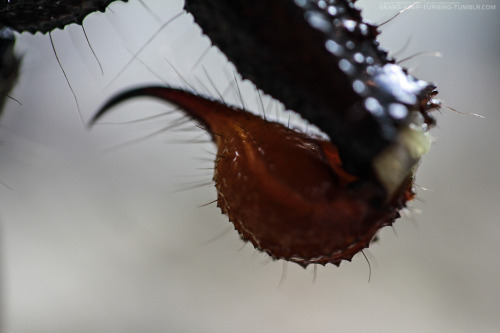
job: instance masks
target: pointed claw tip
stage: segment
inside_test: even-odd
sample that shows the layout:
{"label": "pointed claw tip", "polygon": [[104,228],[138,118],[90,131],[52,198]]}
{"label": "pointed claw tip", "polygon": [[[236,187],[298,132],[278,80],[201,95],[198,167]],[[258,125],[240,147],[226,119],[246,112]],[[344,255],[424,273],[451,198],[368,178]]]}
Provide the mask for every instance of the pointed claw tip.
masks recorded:
{"label": "pointed claw tip", "polygon": [[127,100],[135,97],[152,96],[157,96],[158,94],[157,89],[169,89],[165,86],[144,86],[130,89],[119,93],[107,101],[104,105],[99,108],[94,116],[90,120],[86,125],[86,129],[91,129],[97,122],[101,118],[113,107]]}

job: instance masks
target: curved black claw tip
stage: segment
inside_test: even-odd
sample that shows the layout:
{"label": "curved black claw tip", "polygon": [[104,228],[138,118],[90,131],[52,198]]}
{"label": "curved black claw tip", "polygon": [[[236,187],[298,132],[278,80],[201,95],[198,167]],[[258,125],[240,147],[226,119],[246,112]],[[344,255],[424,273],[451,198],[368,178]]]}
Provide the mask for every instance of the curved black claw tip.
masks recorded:
{"label": "curved black claw tip", "polygon": [[113,107],[131,98],[149,96],[153,95],[151,92],[155,90],[168,88],[165,86],[147,86],[145,87],[134,88],[123,92],[113,97],[104,104],[90,120],[86,126],[89,130],[94,126],[99,119],[103,116]]}

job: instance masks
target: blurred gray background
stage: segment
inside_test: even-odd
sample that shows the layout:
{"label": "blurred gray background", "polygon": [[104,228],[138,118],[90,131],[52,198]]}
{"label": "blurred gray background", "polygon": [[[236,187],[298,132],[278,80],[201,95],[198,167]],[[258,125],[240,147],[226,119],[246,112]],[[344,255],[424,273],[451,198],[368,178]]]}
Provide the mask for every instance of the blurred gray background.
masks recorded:
{"label": "blurred gray background", "polygon": [[[125,124],[119,123],[168,111],[173,107],[143,98],[115,108],[106,120],[89,132],[84,128],[70,91],[56,61],[47,35],[19,35],[17,50],[23,57],[23,65],[17,86],[11,95],[23,103],[8,102],[0,123],[0,180],[11,188],[0,187],[1,248],[0,271],[1,332],[108,332],[497,332],[500,325],[500,206],[499,109],[500,95],[500,7],[496,0],[450,2],[454,4],[495,4],[497,9],[465,10],[414,9],[404,13],[384,26],[380,43],[393,52],[404,49],[397,58],[404,58],[419,51],[440,51],[442,58],[419,56],[405,63],[417,77],[438,83],[441,101],[461,112],[482,114],[486,119],[460,114],[444,108],[437,115],[438,127],[431,131],[436,141],[420,167],[416,183],[430,190],[420,189],[408,217],[397,221],[394,230],[387,228],[380,233],[380,241],[370,247],[368,255],[372,268],[370,283],[367,261],[360,255],[339,267],[318,267],[315,282],[312,266],[306,270],[294,264],[287,265],[285,282],[280,283],[284,264],[272,261],[243,243],[216,206],[198,207],[216,198],[213,187],[176,191],[211,179],[212,145],[186,143],[209,138],[190,124],[111,151],[106,149],[148,134],[175,122],[183,115],[176,113],[148,122]],[[184,14],[163,30],[138,56],[149,68],[134,60],[118,78],[114,77],[162,24],[182,10],[183,1],[145,1],[160,21],[136,1],[113,4],[105,14],[97,13],[83,22],[90,41],[105,71],[102,75],[78,25],[52,33],[57,52],[78,99],[82,117],[86,122],[106,99],[128,86],[165,81],[173,85],[186,86],[173,69],[200,92],[215,95],[203,72],[203,66],[221,91],[232,81],[233,70],[218,50],[211,49],[194,70],[193,66],[210,44],[188,14]],[[379,24],[398,12],[381,6],[392,4],[403,6],[411,3],[364,1],[358,1],[368,19]],[[245,101],[255,109],[256,92],[249,83],[242,83]],[[226,99],[235,102],[234,89],[227,90]]]}

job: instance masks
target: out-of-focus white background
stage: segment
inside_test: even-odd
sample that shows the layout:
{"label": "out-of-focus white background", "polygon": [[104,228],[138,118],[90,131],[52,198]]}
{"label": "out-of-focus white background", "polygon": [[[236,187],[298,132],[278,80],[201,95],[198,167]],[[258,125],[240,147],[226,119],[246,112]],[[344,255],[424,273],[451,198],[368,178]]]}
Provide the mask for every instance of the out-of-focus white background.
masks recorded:
{"label": "out-of-focus white background", "polygon": [[[54,56],[48,36],[24,34],[18,37],[17,50],[24,55],[21,75],[12,96],[23,103],[8,102],[1,120],[0,180],[12,188],[0,187],[1,246],[0,267],[1,332],[108,332],[497,332],[500,325],[500,222],[499,94],[500,78],[500,7],[492,10],[409,10],[383,27],[381,43],[393,52],[407,45],[399,59],[423,50],[441,51],[443,58],[420,56],[406,63],[419,78],[437,82],[443,103],[463,112],[479,113],[487,119],[459,114],[443,108],[433,133],[436,142],[424,159],[416,182],[431,191],[419,190],[412,217],[396,221],[395,229],[385,228],[380,235],[380,241],[370,247],[371,282],[367,263],[361,255],[339,267],[319,267],[313,283],[313,268],[304,269],[294,264],[288,265],[285,281],[280,284],[283,262],[273,262],[242,243],[234,230],[225,233],[230,224],[214,205],[197,207],[216,198],[212,187],[175,192],[211,179],[211,144],[186,143],[208,138],[188,124],[143,141],[109,151],[105,149],[147,135],[180,119],[179,112],[153,121],[130,124],[116,123],[168,111],[172,106],[142,98],[115,108],[103,123],[89,132],[83,127],[74,100]],[[191,68],[210,44],[186,13],[165,28],[138,56],[151,70],[135,60],[116,80],[111,81],[132,57],[162,24],[137,1],[126,3],[114,3],[106,13],[89,16],[84,23],[90,41],[105,71],[102,76],[78,25],[52,34],[57,52],[78,99],[83,119],[88,120],[102,103],[116,92],[138,84],[161,82],[152,72],[172,85],[187,86],[174,70],[201,92],[211,88],[202,65],[222,92],[233,78],[233,70],[217,50],[211,49],[198,67]],[[184,1],[145,1],[163,23],[181,11]],[[368,19],[381,23],[398,11],[381,9],[379,1],[358,1]],[[247,104],[255,103],[256,93],[248,83],[242,85]],[[227,90],[226,99],[236,102],[233,89]],[[486,0],[476,3],[495,4]]]}

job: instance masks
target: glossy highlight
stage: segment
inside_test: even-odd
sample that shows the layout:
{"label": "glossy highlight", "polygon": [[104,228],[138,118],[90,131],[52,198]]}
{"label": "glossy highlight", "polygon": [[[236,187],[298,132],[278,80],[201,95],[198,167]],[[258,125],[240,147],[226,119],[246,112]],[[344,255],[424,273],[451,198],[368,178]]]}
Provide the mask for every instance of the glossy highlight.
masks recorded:
{"label": "glossy highlight", "polygon": [[353,1],[343,0],[185,0],[185,10],[192,14],[195,21],[210,39],[213,45],[220,49],[235,66],[242,77],[251,81],[259,89],[276,99],[311,123],[319,127],[337,146],[345,168],[356,175],[365,176],[378,172],[373,160],[399,140],[399,132],[411,121],[413,112],[420,113],[429,127],[435,122],[429,112],[437,107],[434,97],[437,93],[435,85],[414,77],[396,63],[380,45],[376,39],[379,33],[377,26],[365,21]]}

